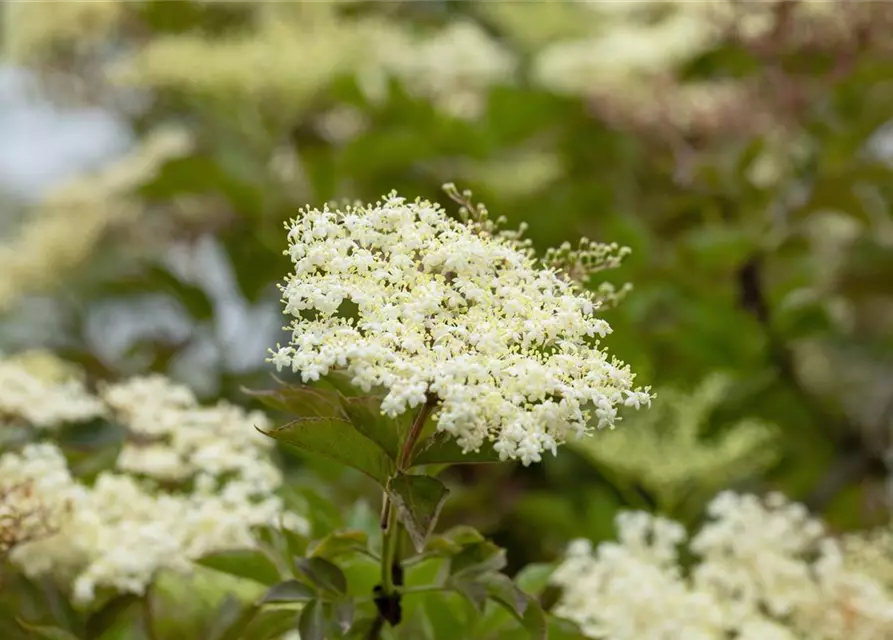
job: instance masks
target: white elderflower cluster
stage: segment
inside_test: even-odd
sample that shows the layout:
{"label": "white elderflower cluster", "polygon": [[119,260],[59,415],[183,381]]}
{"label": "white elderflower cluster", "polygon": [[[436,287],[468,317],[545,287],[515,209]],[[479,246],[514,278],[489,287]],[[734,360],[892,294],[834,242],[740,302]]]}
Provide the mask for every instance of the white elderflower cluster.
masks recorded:
{"label": "white elderflower cluster", "polygon": [[666,3],[673,5],[666,17],[657,21],[646,21],[634,11],[617,11],[629,3],[595,3],[591,5],[598,18],[601,29],[595,28],[588,37],[551,43],[539,52],[533,62],[533,77],[541,85],[557,93],[580,95],[590,95],[599,91],[642,91],[636,87],[637,83],[671,72],[681,63],[708,49],[720,34],[702,8],[685,6],[699,3]]}
{"label": "white elderflower cluster", "polygon": [[318,379],[333,369],[346,369],[354,384],[365,391],[380,387],[386,392],[381,409],[392,417],[431,401],[439,403],[435,416],[438,430],[452,435],[467,453],[492,440],[501,458],[535,462],[569,437],[581,437],[593,423],[599,428],[614,426],[619,406],[649,404],[649,390],[634,387],[634,374],[600,346],[599,340],[612,330],[597,314],[598,302],[563,273],[539,264],[517,232],[498,232],[482,208],[462,222],[450,218],[440,206],[420,199],[412,203],[393,193],[375,205],[305,211],[288,225],[289,250],[295,269],[282,289],[286,315],[292,316],[290,345],[274,350],[271,360],[277,367],[300,372],[305,382]]}
{"label": "white elderflower cluster", "polygon": [[[6,452],[0,459],[0,530],[11,542],[10,560],[29,576],[50,575],[71,589],[75,601],[82,603],[93,601],[99,589],[141,594],[159,569],[189,571],[192,560],[213,551],[256,546],[255,527],[266,525],[306,532],[308,524],[301,516],[286,510],[282,499],[275,494],[283,478],[268,456],[271,443],[253,428],[267,426],[266,416],[223,403],[203,408],[188,389],[155,375],[105,387],[100,398],[92,398],[103,414],[112,416],[128,429],[129,436],[116,461],[116,470],[101,473],[91,486],[72,476],[60,448],[48,443],[28,445],[19,452]],[[39,401],[53,406],[52,389],[45,386]],[[28,413],[20,412],[16,418],[29,422]],[[7,536],[6,528],[17,528]]]}
{"label": "white elderflower cluster", "polygon": [[105,0],[101,2],[77,2],[55,3],[31,2],[11,3],[3,5],[3,44],[6,56],[16,62],[38,62],[61,51],[74,51],[79,53],[92,46],[99,45],[119,25],[124,13],[124,4],[118,0]]}
{"label": "white elderflower cluster", "polygon": [[146,207],[133,196],[133,191],[153,177],[168,160],[185,155],[191,148],[191,137],[181,129],[161,128],[149,133],[136,149],[94,171],[82,174],[52,189],[27,217],[13,239],[0,243],[0,312],[10,307],[22,296],[48,289],[55,285],[71,270],[86,260],[106,233],[112,229],[133,224],[139,220]]}
{"label": "white elderflower cluster", "polygon": [[82,383],[75,379],[49,380],[36,374],[23,363],[10,360],[0,360],[0,425],[20,419],[36,427],[43,429],[50,429],[65,423],[82,422],[105,415],[105,408],[102,402],[90,394]]}
{"label": "white elderflower cluster", "polygon": [[212,476],[234,475],[258,492],[272,491],[281,481],[278,470],[266,455],[274,443],[250,426],[261,428],[269,427],[266,416],[259,412],[246,413],[240,408],[221,401],[213,407],[201,407],[188,387],[174,384],[163,376],[155,375],[107,387],[102,392],[103,399],[135,437],[123,447],[117,461],[118,470],[145,475],[164,481],[180,481],[204,474]]}
{"label": "white elderflower cluster", "polygon": [[383,65],[385,71],[399,78],[411,93],[426,98],[455,116],[469,118],[479,115],[484,105],[484,93],[491,85],[511,81],[517,63],[512,53],[491,38],[472,21],[458,21],[432,36],[423,37],[415,41],[408,37],[396,37],[385,50]]}
{"label": "white elderflower cluster", "polygon": [[[594,551],[587,542],[574,543],[552,580],[564,590],[555,612],[578,623],[587,637],[609,640],[677,638],[713,640],[799,639],[834,640],[849,638],[864,640],[893,637],[893,596],[871,577],[848,566],[840,542],[826,535],[821,524],[809,516],[805,508],[775,493],[763,501],[755,497],[725,492],[716,497],[707,510],[711,517],[691,540],[681,525],[643,513],[622,514],[618,517],[619,543],[601,543]],[[687,542],[687,551],[697,559],[689,571],[680,567],[678,546]]]}

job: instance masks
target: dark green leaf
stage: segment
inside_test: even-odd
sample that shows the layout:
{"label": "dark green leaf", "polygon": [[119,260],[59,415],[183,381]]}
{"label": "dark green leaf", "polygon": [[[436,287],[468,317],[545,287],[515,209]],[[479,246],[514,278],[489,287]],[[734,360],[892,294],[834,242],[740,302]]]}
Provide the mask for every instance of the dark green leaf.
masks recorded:
{"label": "dark green leaf", "polygon": [[87,619],[85,626],[85,636],[90,639],[99,637],[108,630],[114,627],[128,610],[136,604],[138,607],[141,599],[137,596],[132,594],[125,594],[113,598],[106,603],[97,611],[91,613]]}
{"label": "dark green leaf", "polygon": [[348,530],[333,533],[319,541],[308,546],[307,555],[313,557],[320,557],[331,560],[341,555],[348,554],[353,552],[368,553],[368,537],[364,531],[354,530]]}
{"label": "dark green leaf", "polygon": [[527,605],[520,623],[530,634],[531,638],[538,640],[546,640],[548,636],[548,623],[546,614],[542,607],[537,600],[531,597],[527,596]]}
{"label": "dark green leaf", "polygon": [[306,386],[283,386],[273,390],[250,390],[242,387],[243,393],[257,399],[267,407],[302,418],[345,418],[340,405],[338,396],[330,392]]}
{"label": "dark green leaf", "polygon": [[342,633],[346,633],[351,627],[353,623],[355,612],[355,607],[353,599],[344,599],[333,604],[333,618]]}
{"label": "dark green leaf", "polygon": [[424,549],[427,539],[434,527],[441,509],[449,493],[448,489],[437,479],[428,476],[399,473],[390,479],[387,485],[387,491],[418,553]]}
{"label": "dark green leaf", "polygon": [[250,579],[268,586],[277,583],[281,578],[279,571],[274,563],[267,554],[259,550],[246,550],[223,551],[210,554],[196,560],[197,564],[232,575]]}
{"label": "dark green leaf", "polygon": [[471,576],[493,571],[501,571],[507,564],[505,550],[488,541],[484,541],[466,547],[451,559],[450,574],[454,576]]}
{"label": "dark green leaf", "polygon": [[322,601],[314,600],[305,605],[299,620],[298,629],[301,640],[325,640],[325,621]]}
{"label": "dark green leaf", "polygon": [[472,580],[467,580],[457,579],[449,582],[448,586],[464,597],[474,608],[478,614],[482,613],[488,596],[486,588],[481,584]]}
{"label": "dark green leaf", "polygon": [[300,611],[294,608],[272,607],[267,607],[256,615],[244,630],[241,639],[248,640],[277,640],[281,638],[289,631],[294,629],[298,621]]}
{"label": "dark green leaf", "polygon": [[228,596],[221,604],[214,617],[214,622],[207,636],[207,640],[241,640],[244,631],[261,609],[256,605],[245,605],[233,596]]}
{"label": "dark green leaf", "polygon": [[341,569],[329,561],[319,557],[314,557],[310,558],[295,558],[295,566],[315,584],[323,589],[339,595],[345,594],[347,590],[347,581],[345,576]]}
{"label": "dark green leaf", "polygon": [[463,453],[461,448],[456,442],[454,437],[444,433],[436,433],[421,443],[411,462],[411,466],[415,466],[427,464],[483,464],[500,462],[499,456],[493,448],[492,442],[484,442],[477,452]]}
{"label": "dark green leaf", "polygon": [[310,601],[316,597],[315,591],[307,585],[297,580],[292,579],[280,583],[271,587],[261,600],[262,603],[303,602]]}
{"label": "dark green leaf", "polygon": [[341,401],[344,412],[357,430],[381,447],[392,459],[396,460],[399,449],[399,443],[403,423],[398,419],[391,418],[382,414],[380,409],[381,399],[375,396],[345,397],[341,395]]}
{"label": "dark green leaf", "polygon": [[499,573],[488,573],[478,577],[477,581],[483,585],[487,592],[489,597],[503,606],[519,620],[523,619],[527,606],[528,596],[506,575]]}
{"label": "dark green leaf", "polygon": [[394,470],[394,464],[383,450],[375,443],[357,431],[349,421],[331,418],[307,418],[297,420],[270,431],[262,431],[265,435],[313,454],[331,459],[361,471],[384,486]]}

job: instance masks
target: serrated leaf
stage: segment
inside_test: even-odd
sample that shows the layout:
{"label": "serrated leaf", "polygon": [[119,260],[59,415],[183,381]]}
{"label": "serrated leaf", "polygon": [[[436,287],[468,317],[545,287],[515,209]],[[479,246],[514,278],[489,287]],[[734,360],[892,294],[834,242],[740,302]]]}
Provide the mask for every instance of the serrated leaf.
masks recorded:
{"label": "serrated leaf", "polygon": [[494,449],[492,443],[484,442],[477,452],[472,451],[464,454],[461,448],[456,442],[454,437],[442,432],[433,435],[422,442],[414,455],[410,465],[411,467],[430,464],[484,464],[497,463],[501,461],[499,455]]}
{"label": "serrated leaf", "polygon": [[299,417],[346,418],[341,408],[338,396],[333,393],[307,386],[285,386],[272,390],[252,390],[242,387],[243,393],[257,399],[267,407]]}
{"label": "serrated leaf", "polygon": [[196,564],[238,577],[247,578],[268,586],[277,583],[281,578],[279,571],[273,561],[267,554],[260,550],[243,549],[239,550],[224,551],[212,553],[195,560]]}
{"label": "serrated leaf", "polygon": [[347,581],[345,576],[341,569],[329,561],[319,557],[314,557],[310,558],[295,558],[295,566],[315,584],[323,589],[339,595],[345,594],[347,590]]}
{"label": "serrated leaf", "polygon": [[349,421],[331,418],[307,418],[297,420],[269,431],[262,431],[265,435],[315,455],[331,459],[356,469],[385,486],[395,467],[393,462],[377,444],[357,431]]}
{"label": "serrated leaf", "polygon": [[17,617],[16,622],[24,629],[29,632],[35,637],[42,638],[49,640],[78,640],[77,636],[63,629],[57,627],[34,624]]}
{"label": "serrated leaf", "polygon": [[287,580],[271,587],[261,599],[260,603],[307,602],[315,598],[317,593],[309,586],[297,580],[291,580]]}
{"label": "serrated leaf", "polygon": [[381,447],[393,460],[397,459],[399,448],[399,442],[403,425],[401,421],[382,414],[380,409],[381,403],[381,398],[373,396],[348,397],[341,395],[341,405],[345,414],[357,430]]}
{"label": "serrated leaf", "polygon": [[298,625],[298,630],[302,640],[325,640],[325,619],[322,601],[314,600],[306,604],[301,614]]}
{"label": "serrated leaf", "polygon": [[333,533],[319,541],[311,544],[307,550],[307,555],[311,557],[319,557],[331,560],[339,556],[353,552],[368,553],[368,536],[364,531],[354,530],[348,530]]}
{"label": "serrated leaf", "polygon": [[502,570],[507,563],[505,550],[488,541],[484,541],[466,547],[450,560],[450,575],[455,576],[473,576],[488,572]]}
{"label": "serrated leaf", "polygon": [[435,525],[441,509],[449,493],[448,489],[438,480],[428,476],[398,473],[388,481],[386,489],[417,552],[422,552],[427,540]]}

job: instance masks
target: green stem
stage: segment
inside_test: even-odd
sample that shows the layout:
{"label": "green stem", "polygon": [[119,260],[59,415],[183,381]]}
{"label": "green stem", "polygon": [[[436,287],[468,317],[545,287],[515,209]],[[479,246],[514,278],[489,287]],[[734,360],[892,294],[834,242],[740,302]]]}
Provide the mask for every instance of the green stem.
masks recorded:
{"label": "green stem", "polygon": [[428,400],[421,408],[414,421],[411,426],[401,450],[397,463],[398,469],[402,471],[407,469],[411,463],[413,451],[423,429],[425,423],[437,404],[437,400],[436,396],[429,396]]}
{"label": "green stem", "polygon": [[[384,593],[387,597],[395,592],[393,569],[395,563],[399,561],[398,557],[399,537],[399,522],[396,509],[385,492],[381,516],[381,526],[383,535],[382,544],[381,565],[382,587]],[[421,408],[409,430],[398,457],[397,466],[400,471],[407,469],[412,459],[412,454],[427,420],[436,405],[437,399],[432,396]]]}
{"label": "green stem", "polygon": [[381,562],[382,589],[386,596],[392,595],[395,591],[395,587],[393,579],[393,566],[396,561],[397,543],[399,538],[398,521],[396,514],[396,510],[390,502],[385,496],[385,509],[386,513],[383,518],[384,522]]}

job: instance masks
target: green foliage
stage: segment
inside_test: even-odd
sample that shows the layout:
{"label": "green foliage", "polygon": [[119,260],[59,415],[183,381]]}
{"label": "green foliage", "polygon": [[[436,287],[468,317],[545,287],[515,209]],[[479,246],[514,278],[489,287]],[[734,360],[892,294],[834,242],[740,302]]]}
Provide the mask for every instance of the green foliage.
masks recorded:
{"label": "green foliage", "polygon": [[[380,616],[374,600],[386,548],[402,562],[405,585],[394,585],[404,619],[379,631],[382,639],[582,638],[578,630],[549,614],[548,577],[570,538],[606,539],[618,509],[655,509],[691,523],[714,492],[732,485],[781,490],[824,514],[834,529],[846,532],[889,520],[883,501],[893,409],[889,382],[893,360],[893,186],[890,154],[879,141],[893,102],[889,56],[869,39],[850,50],[845,28],[816,43],[778,32],[757,47],[719,37],[679,65],[661,64],[660,78],[616,70],[589,79],[590,92],[563,92],[537,75],[536,63],[551,44],[625,31],[620,13],[594,17],[592,7],[570,3],[218,3],[184,2],[101,3],[94,19],[77,21],[51,3],[25,3],[5,17],[9,54],[38,73],[51,96],[108,106],[126,121],[140,148],[159,124],[181,123],[194,139],[190,150],[132,174],[114,164],[108,175],[130,185],[121,194],[94,182],[57,217],[75,226],[46,232],[49,206],[10,202],[0,254],[4,306],[0,351],[50,346],[81,370],[90,385],[152,370],[185,380],[207,395],[261,406],[283,425],[264,432],[276,441],[293,502],[307,511],[310,532],[260,531],[258,550],[231,549],[199,559],[194,577],[159,575],[145,595],[105,595],[83,611],[61,585],[22,576],[11,562],[0,569],[0,636],[124,640],[276,638],[297,628],[304,638],[366,638]],[[604,342],[659,392],[651,410],[626,414],[615,432],[596,432],[530,469],[501,464],[490,443],[464,454],[453,438],[424,423],[407,465],[399,464],[413,416],[383,417],[378,394],[354,389],[346,375],[333,374],[314,385],[269,380],[261,353],[279,338],[264,328],[280,308],[274,286],[286,272],[284,224],[302,206],[340,198],[372,200],[391,190],[436,199],[445,181],[468,187],[511,226],[525,220],[537,249],[587,237],[629,246],[633,252],[609,282],[634,284],[632,295],[603,314],[614,330]],[[376,53],[405,36],[427,40],[464,21],[479,26],[517,60],[516,73],[493,79],[467,95],[474,73],[453,72],[451,58],[437,50],[438,66],[421,74],[428,83],[377,68]],[[48,432],[10,422],[0,406],[3,452],[34,439],[58,440],[78,477],[88,484],[112,465],[124,438],[120,426],[104,420]],[[693,114],[677,96],[713,82],[746,88],[726,110],[703,98]],[[407,533],[383,534],[379,505],[386,493]],[[428,89],[441,87],[475,107],[464,113]],[[664,15],[648,8],[629,18],[655,27]],[[466,41],[456,59],[489,60]],[[75,246],[88,227],[98,231],[87,247]],[[23,298],[45,281],[46,300]],[[400,61],[407,67],[425,60],[421,51]],[[99,222],[84,222],[82,199]]]}

